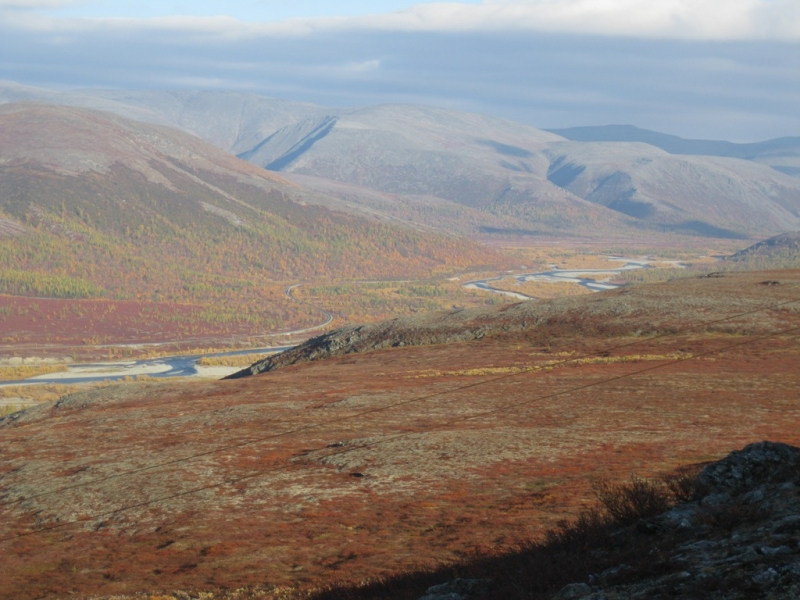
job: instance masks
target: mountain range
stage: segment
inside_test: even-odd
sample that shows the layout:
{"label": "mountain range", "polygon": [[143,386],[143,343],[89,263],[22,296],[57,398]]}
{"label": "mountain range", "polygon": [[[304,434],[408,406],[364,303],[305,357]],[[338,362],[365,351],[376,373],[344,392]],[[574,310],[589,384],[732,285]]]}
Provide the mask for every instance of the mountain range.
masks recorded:
{"label": "mountain range", "polygon": [[95,108],[135,119],[182,129],[246,160],[345,202],[352,210],[369,211],[431,227],[476,235],[650,240],[662,234],[714,238],[762,238],[800,227],[800,178],[792,176],[798,150],[795,138],[746,145],[688,140],[627,128],[546,131],[498,118],[424,106],[385,105],[362,108],[337,109],[234,92],[90,91],[58,92],[8,83],[0,85],[0,102],[31,100]]}

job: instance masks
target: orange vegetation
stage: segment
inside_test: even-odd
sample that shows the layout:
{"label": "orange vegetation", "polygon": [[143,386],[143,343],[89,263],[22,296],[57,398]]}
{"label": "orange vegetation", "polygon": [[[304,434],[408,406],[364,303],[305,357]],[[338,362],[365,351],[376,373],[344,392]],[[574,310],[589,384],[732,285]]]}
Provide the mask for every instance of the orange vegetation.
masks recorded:
{"label": "orange vegetation", "polygon": [[[159,594],[175,591],[262,589],[265,598],[289,598],[332,583],[354,583],[408,569],[456,561],[485,551],[512,548],[590,503],[592,482],[663,473],[683,464],[715,459],[749,442],[764,439],[800,444],[800,312],[787,305],[761,311],[758,321],[734,320],[738,327],[684,330],[690,323],[677,323],[660,337],[591,333],[590,320],[606,318],[588,311],[565,314],[560,336],[537,337],[536,328],[503,332],[468,342],[389,349],[290,366],[264,375],[212,383],[165,383],[106,388],[34,409],[0,425],[0,542],[4,556],[0,597],[19,599],[60,596]],[[800,297],[800,271],[738,278],[744,294],[757,291],[768,304]],[[717,281],[710,279],[692,283],[707,286],[710,317],[724,318],[713,310]],[[780,286],[759,286],[765,280],[781,279]],[[677,283],[661,293],[682,293]]]}

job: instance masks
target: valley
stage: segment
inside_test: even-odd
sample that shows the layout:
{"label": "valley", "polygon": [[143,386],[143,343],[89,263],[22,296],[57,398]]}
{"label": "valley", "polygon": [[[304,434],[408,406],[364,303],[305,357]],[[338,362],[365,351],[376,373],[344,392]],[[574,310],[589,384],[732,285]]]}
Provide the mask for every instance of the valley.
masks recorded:
{"label": "valley", "polygon": [[[16,379],[3,373],[14,369],[0,363],[0,391],[6,387],[6,399],[0,402],[6,411],[37,403],[38,391],[19,389],[21,385],[39,386],[58,385],[59,389],[84,388],[91,384],[170,377],[190,377],[221,378],[236,371],[236,367],[198,368],[198,362],[204,357],[240,356],[284,351],[318,332],[328,329],[334,319],[339,324],[367,322],[386,317],[454,307],[463,308],[497,303],[499,295],[505,301],[536,299],[573,295],[617,288],[618,284],[609,283],[610,279],[619,273],[634,269],[673,266],[677,262],[602,256],[577,252],[541,253],[539,258],[566,261],[562,264],[595,266],[607,262],[618,268],[598,269],[561,269],[512,275],[504,274],[481,280],[472,280],[468,277],[454,277],[446,280],[346,282],[326,285],[293,284],[284,290],[287,297],[313,310],[324,320],[315,326],[261,337],[243,334],[237,336],[229,331],[205,338],[161,339],[147,331],[142,333],[147,342],[124,342],[124,338],[110,336],[104,344],[82,337],[80,346],[70,346],[78,341],[58,337],[61,332],[58,325],[70,325],[84,337],[88,331],[87,324],[76,318],[82,312],[63,313],[40,313],[37,309],[37,300],[52,307],[54,300],[25,299],[24,316],[39,313],[39,319],[50,326],[43,334],[40,345],[19,343],[5,347],[18,358],[5,358],[5,364],[45,364],[58,366],[62,372],[31,375]],[[191,348],[201,348],[202,342],[214,346],[243,346],[242,350],[212,351],[192,354]],[[128,360],[86,363],[94,357],[117,357],[128,355]],[[101,311],[86,309],[101,323],[108,323]],[[9,333],[21,325],[6,317],[5,322]],[[26,351],[48,355],[45,359],[18,355]],[[267,348],[253,346],[260,340],[274,344]],[[538,293],[534,296],[521,293],[520,289]],[[45,389],[43,398],[50,398],[50,393]],[[291,345],[286,345],[286,340],[298,340]],[[181,352],[171,356],[169,350]],[[135,358],[152,354],[152,358]],[[10,397],[11,388],[17,395]]]}
{"label": "valley", "polygon": [[[800,192],[794,138],[742,145],[676,138],[634,128],[546,131],[495,117],[416,104],[333,108],[236,92],[52,91],[0,82],[0,553],[0,598],[107,600],[352,600],[362,586],[444,572],[467,577],[477,560],[512,555],[595,504],[597,490],[635,475],[649,480],[710,461],[758,439],[800,445],[800,244]],[[568,582],[555,579],[536,598],[551,598]],[[503,586],[487,591],[487,598],[509,598]],[[390,597],[420,600],[417,588]]]}

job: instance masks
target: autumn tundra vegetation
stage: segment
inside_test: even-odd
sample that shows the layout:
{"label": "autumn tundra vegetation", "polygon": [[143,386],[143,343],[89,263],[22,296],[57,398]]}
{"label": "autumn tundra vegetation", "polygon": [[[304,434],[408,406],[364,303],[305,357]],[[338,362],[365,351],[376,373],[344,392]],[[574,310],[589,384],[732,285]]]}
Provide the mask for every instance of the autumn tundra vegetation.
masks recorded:
{"label": "autumn tundra vegetation", "polygon": [[[428,587],[460,578],[493,580],[488,597],[512,597],[518,583],[521,597],[550,597],[570,583],[586,583],[598,570],[626,564],[646,547],[648,537],[634,528],[618,537],[608,515],[648,519],[625,503],[661,508],[691,487],[671,474],[685,465],[714,461],[758,438],[798,445],[798,347],[800,271],[718,273],[549,301],[413,315],[364,327],[354,326],[311,340],[261,374],[215,382],[153,382],[114,386],[79,393],[6,417],[0,424],[2,543],[7,547],[3,582],[9,598],[63,597],[137,598],[143,596],[230,598],[421,598]],[[621,553],[595,553],[586,543],[610,538]],[[560,557],[542,577],[524,569],[548,557]],[[686,568],[650,555],[664,576]],[[729,522],[722,512],[702,517]],[[591,513],[599,498],[607,508]]]}

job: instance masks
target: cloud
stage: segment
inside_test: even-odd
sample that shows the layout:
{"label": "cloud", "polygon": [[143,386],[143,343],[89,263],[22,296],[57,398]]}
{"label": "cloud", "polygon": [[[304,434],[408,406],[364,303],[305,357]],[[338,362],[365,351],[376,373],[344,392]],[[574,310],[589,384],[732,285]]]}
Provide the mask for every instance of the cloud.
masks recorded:
{"label": "cloud", "polygon": [[[77,31],[21,30],[0,22],[0,78],[48,87],[94,87],[128,89],[235,89],[332,106],[362,106],[381,103],[422,103],[497,115],[543,128],[589,124],[629,123],[685,136],[753,140],[800,134],[798,44],[770,41],[694,41],[540,32],[534,35],[525,30],[457,31],[453,32],[358,29],[322,29],[298,36],[226,36],[188,26],[184,29],[109,27]],[[225,22],[215,21],[224,32]]]}
{"label": "cloud", "polygon": [[[663,39],[699,40],[769,40],[800,41],[800,3],[796,0],[485,0],[479,4],[459,2],[425,3],[392,13],[342,17],[297,18],[265,23],[248,22],[226,16],[210,17],[177,16],[142,19],[119,18],[109,19],[28,19],[27,26],[41,29],[109,27],[143,29],[168,29],[234,38],[243,37],[307,35],[323,31],[360,30],[453,32],[510,30]],[[63,4],[65,0],[0,0],[0,6],[44,7]]]}
{"label": "cloud", "polygon": [[[381,103],[423,103],[496,115],[543,127],[628,123],[690,137],[724,138],[745,141],[800,134],[800,65],[798,40],[760,39],[753,32],[770,30],[767,5],[783,11],[784,0],[727,0],[732,12],[720,17],[722,31],[731,31],[747,5],[763,16],[744,21],[749,34],[730,40],[698,35],[699,22],[712,21],[713,0],[696,0],[692,5],[678,0],[650,0],[659,7],[648,15],[639,0],[522,0],[500,2],[433,4],[385,15],[331,19],[298,19],[276,23],[247,23],[228,17],[171,17],[156,19],[57,19],[26,11],[5,11],[0,19],[0,79],[54,88],[185,89],[249,90],[261,94],[334,106],[362,106]],[[628,21],[613,25],[627,32],[647,18],[652,33],[671,19],[702,39],[673,39],[665,34],[613,35],[593,11],[602,11],[608,24],[628,8]],[[776,21],[790,23],[786,10]]]}
{"label": "cloud", "polygon": [[795,0],[487,0],[479,5],[453,3],[421,4],[400,12],[356,19],[362,27],[411,30],[464,31],[508,29],[650,38],[719,40],[771,39],[800,40],[800,4]]}

